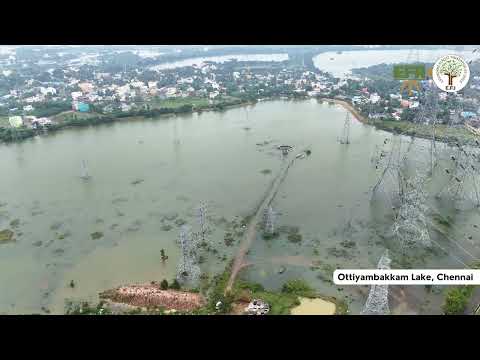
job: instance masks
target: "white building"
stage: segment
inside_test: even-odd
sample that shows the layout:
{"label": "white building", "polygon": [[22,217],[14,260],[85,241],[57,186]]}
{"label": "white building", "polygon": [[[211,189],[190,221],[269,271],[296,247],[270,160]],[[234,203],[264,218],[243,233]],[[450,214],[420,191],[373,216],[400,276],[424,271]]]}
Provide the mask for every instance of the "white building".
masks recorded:
{"label": "white building", "polygon": [[51,87],[40,87],[40,91],[42,95],[46,95],[50,94],[51,95],[55,95],[57,92],[55,88]]}
{"label": "white building", "polygon": [[321,91],[319,90],[312,90],[314,91],[309,91],[308,94],[310,97],[314,97],[320,95],[321,93]]}
{"label": "white building", "polygon": [[33,103],[40,102],[44,101],[44,96],[40,94],[35,96],[27,98],[25,100],[26,103]]}
{"label": "white building", "polygon": [[352,99],[352,103],[354,104],[363,103],[364,99],[363,97],[359,96],[354,96]]}
{"label": "white building", "polygon": [[177,83],[180,84],[192,84],[194,80],[193,78],[189,77],[188,78],[184,78],[177,80]]}
{"label": "white building", "polygon": [[410,109],[415,108],[417,108],[419,106],[419,102],[418,101],[414,101],[410,103],[409,107]]}
{"label": "white building", "polygon": [[165,95],[168,97],[174,97],[176,95],[177,91],[178,90],[174,87],[170,87],[166,89]]}
{"label": "white building", "polygon": [[119,87],[118,86],[115,90],[118,95],[122,97],[123,96],[124,96],[128,93],[129,93],[131,89],[129,84],[126,84],[126,85]]}
{"label": "white building", "polygon": [[131,109],[131,105],[130,105],[123,103],[122,103],[120,107],[121,107],[121,111],[124,112],[130,111]]}
{"label": "white building", "polygon": [[374,104],[378,102],[381,98],[377,93],[375,93],[370,95],[370,102]]}
{"label": "white building", "polygon": [[145,86],[144,82],[140,81],[131,81],[130,83],[131,87],[136,88],[141,88]]}
{"label": "white building", "polygon": [[219,93],[218,91],[214,91],[210,93],[209,94],[209,98],[212,99],[216,98],[219,94]]}
{"label": "white building", "polygon": [[73,100],[76,100],[84,94],[81,92],[71,92],[71,96]]}
{"label": "white building", "polygon": [[24,106],[23,109],[23,110],[27,112],[35,110],[33,109],[35,108],[31,105],[26,105],[28,106]]}

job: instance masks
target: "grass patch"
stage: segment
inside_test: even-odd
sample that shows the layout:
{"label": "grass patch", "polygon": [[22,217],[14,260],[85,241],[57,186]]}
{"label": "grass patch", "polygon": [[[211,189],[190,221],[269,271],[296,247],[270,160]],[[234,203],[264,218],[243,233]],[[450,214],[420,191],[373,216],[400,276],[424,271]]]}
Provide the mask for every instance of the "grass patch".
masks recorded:
{"label": "grass patch", "polygon": [[206,309],[211,312],[217,312],[216,308],[216,304],[219,300],[222,304],[220,313],[229,313],[232,309],[232,305],[235,299],[236,289],[232,289],[232,292],[226,296],[224,294],[225,289],[227,285],[229,278],[231,269],[231,265],[227,266],[224,272],[218,275],[213,279],[211,287],[208,298],[209,299],[207,304]]}
{"label": "grass patch", "polygon": [[293,243],[298,243],[302,241],[302,235],[298,233],[292,233],[288,235],[288,240]]}
{"label": "grass patch", "polygon": [[279,236],[279,233],[277,232],[270,233],[264,232],[262,236],[263,236],[263,239],[268,240],[274,239],[275,238]]}
{"label": "grass patch", "polygon": [[347,315],[349,310],[348,308],[348,304],[346,302],[338,300],[335,299],[336,309],[336,315]]}
{"label": "grass patch", "polygon": [[66,111],[56,115],[51,118],[53,122],[61,123],[72,120],[75,118],[79,120],[91,118],[96,117],[102,117],[103,115],[98,113],[90,112],[82,113],[84,112]]}
{"label": "grass patch", "polygon": [[463,314],[465,310],[469,300],[472,294],[473,294],[474,286],[460,286],[452,289],[447,292],[444,305],[443,306],[443,310],[445,315],[454,315]]}
{"label": "grass patch", "polygon": [[96,240],[103,237],[105,235],[101,232],[95,232],[91,234],[91,236],[92,240]]}
{"label": "grass patch", "polygon": [[[378,120],[380,119],[373,120],[369,119],[368,123],[380,129],[407,135],[430,138],[431,136],[431,129],[429,125],[421,124],[416,124],[406,121],[398,121]],[[473,142],[476,138],[472,133],[462,126],[455,127],[439,124],[436,127],[436,138],[448,141],[461,140],[469,142]]]}
{"label": "grass patch", "polygon": [[8,117],[6,116],[0,116],[0,127],[9,128],[11,127],[9,121]]}
{"label": "grass patch", "polygon": [[112,313],[104,306],[104,302],[100,301],[95,307],[87,302],[75,303],[71,302],[67,302],[65,315],[108,315]]}
{"label": "grass patch", "polygon": [[185,105],[191,105],[195,108],[196,107],[205,107],[209,105],[208,99],[202,98],[189,97],[187,98],[180,98],[166,99],[160,100],[154,99],[150,101],[145,103],[145,105],[149,105],[153,109],[165,108],[172,109],[178,108]]}
{"label": "grass patch", "polygon": [[0,243],[4,243],[14,241],[14,235],[13,231],[9,230],[10,229],[6,229],[1,231],[0,232]]}
{"label": "grass patch", "polygon": [[[290,314],[291,309],[300,304],[300,302],[297,295],[293,293],[275,292],[266,291],[261,284],[254,283],[250,283],[240,280],[235,284],[235,300],[241,300],[245,301],[245,297],[252,299],[260,299],[268,303],[270,307],[269,315],[286,315]],[[248,296],[244,295],[248,293]]]}
{"label": "grass patch", "polygon": [[316,296],[314,290],[303,280],[299,279],[295,279],[293,280],[287,281],[282,287],[282,293],[287,294],[291,294],[303,297],[307,297],[312,298]]}

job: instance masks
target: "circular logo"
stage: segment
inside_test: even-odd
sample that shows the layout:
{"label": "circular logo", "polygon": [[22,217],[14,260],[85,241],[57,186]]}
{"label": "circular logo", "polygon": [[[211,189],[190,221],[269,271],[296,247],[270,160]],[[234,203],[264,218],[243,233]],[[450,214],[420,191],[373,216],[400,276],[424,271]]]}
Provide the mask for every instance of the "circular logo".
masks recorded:
{"label": "circular logo", "polygon": [[433,80],[440,89],[447,92],[456,92],[464,88],[469,81],[470,73],[469,66],[462,57],[455,55],[447,55],[442,57],[435,63],[432,73]]}

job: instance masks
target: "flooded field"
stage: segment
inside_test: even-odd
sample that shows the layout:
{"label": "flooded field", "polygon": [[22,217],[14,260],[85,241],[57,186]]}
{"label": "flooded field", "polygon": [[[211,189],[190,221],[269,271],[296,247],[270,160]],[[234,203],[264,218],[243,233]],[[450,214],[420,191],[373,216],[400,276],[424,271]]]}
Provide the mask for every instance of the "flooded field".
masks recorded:
{"label": "flooded field", "polygon": [[[395,249],[387,234],[392,222],[392,210],[381,194],[372,203],[370,191],[379,174],[370,162],[376,146],[395,136],[358,123],[352,124],[350,145],[337,143],[346,113],[340,106],[312,101],[271,101],[225,111],[139,121],[128,121],[90,128],[70,129],[48,136],[35,138],[20,144],[0,145],[0,230],[8,229],[14,232],[13,240],[0,243],[0,313],[63,313],[66,298],[96,300],[98,292],[129,283],[140,283],[174,278],[180,253],[178,242],[180,226],[187,224],[194,232],[199,229],[195,211],[202,200],[207,204],[207,248],[202,250],[201,270],[208,278],[221,271],[232,257],[241,238],[241,229],[245,217],[251,215],[284,161],[277,145],[288,144],[299,150],[309,145],[312,155],[295,162],[273,202],[280,236],[266,241],[259,233],[246,258],[250,265],[242,271],[241,276],[261,283],[268,289],[278,289],[288,279],[303,278],[324,295],[344,298],[353,314],[358,313],[367,296],[368,287],[337,287],[331,283],[331,274],[335,268],[374,267],[385,248],[392,248],[395,268]],[[478,229],[472,225],[480,224],[478,210],[467,207],[459,209],[449,202],[434,202],[431,207],[451,220],[446,232],[468,251],[470,257],[439,235],[438,242],[447,252],[432,250],[411,259],[412,266],[437,268],[460,267],[480,254]],[[422,285],[405,289],[392,289],[391,307],[398,312],[438,313],[443,289],[425,289]],[[81,178],[84,160],[91,178],[87,181]],[[161,261],[160,250],[164,250],[169,259]]]}

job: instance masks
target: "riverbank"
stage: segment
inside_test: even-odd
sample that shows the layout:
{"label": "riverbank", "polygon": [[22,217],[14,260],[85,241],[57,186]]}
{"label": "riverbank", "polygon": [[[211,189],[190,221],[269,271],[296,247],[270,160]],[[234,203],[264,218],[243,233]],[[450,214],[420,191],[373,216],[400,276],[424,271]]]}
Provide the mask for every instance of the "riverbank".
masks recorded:
{"label": "riverbank", "polygon": [[[377,129],[397,134],[419,138],[428,139],[432,139],[431,129],[431,125],[419,124],[415,124],[411,122],[393,120],[371,119],[362,115],[354,106],[346,101],[338,99],[323,98],[322,100],[334,103],[342,106],[354,116],[359,121],[364,124],[373,126]],[[441,142],[450,143],[459,141],[459,142],[473,145],[480,136],[462,126],[448,126],[443,124],[439,124],[435,126],[436,136],[436,141]]]}
{"label": "riverbank", "polygon": [[64,129],[93,126],[121,121],[158,118],[167,117],[183,114],[201,113],[208,111],[222,111],[241,106],[249,105],[255,103],[249,100],[236,98],[230,99],[220,103],[196,106],[192,104],[188,104],[178,107],[145,109],[133,111],[106,114],[100,113],[78,113],[70,112],[57,114],[53,118],[57,117],[57,122],[42,129],[36,129],[24,127],[14,128],[0,127],[0,143],[17,143],[22,141],[39,135],[57,132]]}
{"label": "riverbank", "polygon": [[[308,100],[306,97],[298,98],[275,96],[274,97],[260,98],[253,100],[237,99],[233,101],[211,105],[195,107],[191,104],[177,108],[161,108],[114,114],[91,114],[87,117],[77,118],[76,114],[44,129],[38,130],[26,128],[17,129],[0,127],[0,143],[16,143],[46,133],[53,133],[60,130],[79,127],[93,126],[121,121],[134,121],[156,118],[166,118],[182,114],[189,114],[213,111],[225,111],[231,109],[255,104],[261,101],[288,100]],[[319,100],[340,105],[349,111],[360,123],[373,126],[377,129],[397,134],[427,139],[431,139],[431,126],[423,124],[416,124],[406,121],[371,119],[365,116],[348,101],[334,98],[316,98]],[[436,126],[436,141],[449,143],[459,141],[463,143],[474,144],[479,135],[462,126],[455,127],[440,124]]]}
{"label": "riverbank", "polygon": [[362,123],[366,124],[370,124],[367,118],[361,115],[359,111],[351,104],[345,101],[337,99],[326,98],[322,98],[323,101],[331,102],[342,106],[353,115],[356,119]]}

